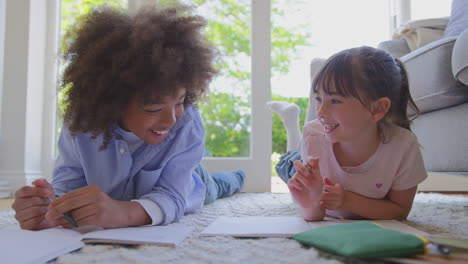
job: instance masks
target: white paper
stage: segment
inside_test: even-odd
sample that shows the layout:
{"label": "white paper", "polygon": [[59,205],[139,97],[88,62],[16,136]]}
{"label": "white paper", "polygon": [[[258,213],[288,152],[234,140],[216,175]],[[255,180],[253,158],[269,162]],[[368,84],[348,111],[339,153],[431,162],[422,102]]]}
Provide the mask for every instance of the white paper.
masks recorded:
{"label": "white paper", "polygon": [[82,236],[82,241],[86,243],[104,243],[127,244],[154,244],[174,247],[180,244],[193,230],[193,228],[184,225],[172,224],[173,225],[161,226],[153,226],[135,227],[112,229],[106,229],[87,233]]}
{"label": "white paper", "polygon": [[[246,237],[291,237],[299,233],[312,229],[324,226],[357,221],[364,221],[362,220],[339,220],[326,218],[324,221],[308,222],[299,217],[293,216],[277,216],[265,217],[259,216],[237,217],[229,217],[221,216],[212,223],[200,233],[200,236],[223,236]],[[426,236],[428,234],[395,220],[374,220],[373,222],[387,228],[410,234]]]}
{"label": "white paper", "polygon": [[52,229],[39,231],[35,231],[12,229],[2,229],[0,232],[0,247],[2,252],[0,258],[2,263],[33,264],[40,263],[44,263],[53,259],[59,256],[78,249],[84,246],[84,243],[80,241],[80,236],[72,235],[70,233]]}
{"label": "white paper", "polygon": [[[124,244],[153,244],[174,247],[181,243],[194,229],[190,227],[178,224],[173,224],[166,226],[151,226],[111,229],[93,231],[82,235],[78,232],[83,232],[83,228],[75,230],[60,228],[54,228],[37,231],[33,231],[9,228],[0,229],[0,248],[1,250],[0,263],[17,263],[21,264],[38,263],[44,263],[62,255],[78,249],[84,246],[84,243],[101,243]],[[87,227],[87,231],[92,230]]]}

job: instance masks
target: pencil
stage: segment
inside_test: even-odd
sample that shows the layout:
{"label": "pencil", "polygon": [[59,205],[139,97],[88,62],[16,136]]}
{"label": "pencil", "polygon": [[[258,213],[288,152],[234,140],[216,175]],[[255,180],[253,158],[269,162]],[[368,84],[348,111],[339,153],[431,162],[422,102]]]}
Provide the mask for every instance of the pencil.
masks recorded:
{"label": "pencil", "polygon": [[[66,213],[63,214],[63,215],[66,221],[71,225],[76,228],[77,227],[78,227],[77,223],[76,222],[71,216],[70,214]],[[49,197],[48,196],[49,203],[53,201],[53,199]],[[57,194],[56,196],[55,194],[55,198],[58,198]],[[33,181],[33,185],[37,187],[34,183]]]}
{"label": "pencil", "polygon": [[[63,216],[67,222],[71,225],[76,228],[77,226],[78,228],[78,226],[76,222],[69,213],[64,213]],[[53,199],[49,198],[49,202],[52,202],[52,200]],[[55,197],[58,198],[58,196]]]}
{"label": "pencil", "polygon": [[66,221],[74,227],[76,227],[74,228],[78,227],[77,223],[74,220],[68,213],[64,213],[63,215]]}

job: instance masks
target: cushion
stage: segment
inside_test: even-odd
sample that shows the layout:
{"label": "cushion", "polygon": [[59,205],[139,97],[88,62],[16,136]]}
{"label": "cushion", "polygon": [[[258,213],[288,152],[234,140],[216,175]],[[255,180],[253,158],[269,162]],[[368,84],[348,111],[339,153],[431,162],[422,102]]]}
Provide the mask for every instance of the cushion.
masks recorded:
{"label": "cushion", "polygon": [[455,78],[461,82],[468,86],[468,29],[464,30],[458,37],[453,49],[452,58],[452,70]]}
{"label": "cushion", "polygon": [[407,54],[411,51],[406,40],[407,39],[392,39],[394,40],[389,40],[379,43],[377,48],[385,51],[395,57],[399,58]]}
{"label": "cushion", "polygon": [[[326,60],[327,59],[321,58],[313,58],[310,64],[310,83],[312,84],[313,81],[323,65],[325,64]],[[305,122],[307,122],[316,119],[315,106],[315,97],[313,93],[313,89],[310,89],[309,94],[309,104],[307,110]]]}
{"label": "cushion", "polygon": [[451,7],[451,15],[447,26],[444,33],[444,37],[452,37],[457,36],[467,28],[468,28],[468,0],[453,0]]}
{"label": "cushion", "polygon": [[443,17],[439,18],[421,19],[408,22],[407,24],[397,29],[394,33],[392,38],[397,39],[402,38],[406,40],[410,49],[414,50],[435,41],[444,37],[444,32],[449,20],[449,17]]}
{"label": "cushion", "polygon": [[400,58],[405,65],[408,73],[409,85],[412,96],[421,112],[424,113],[441,109],[457,105],[468,101],[468,90],[466,86],[455,79],[452,72],[451,61],[453,47],[457,38],[455,37],[449,37],[436,41],[418,49]]}
{"label": "cushion", "polygon": [[381,227],[374,223],[365,221],[354,222],[325,226],[313,229],[297,234],[292,238],[306,245],[315,247],[328,252],[348,257],[367,258],[398,257],[403,257],[425,253],[425,245],[429,242],[425,238]]}

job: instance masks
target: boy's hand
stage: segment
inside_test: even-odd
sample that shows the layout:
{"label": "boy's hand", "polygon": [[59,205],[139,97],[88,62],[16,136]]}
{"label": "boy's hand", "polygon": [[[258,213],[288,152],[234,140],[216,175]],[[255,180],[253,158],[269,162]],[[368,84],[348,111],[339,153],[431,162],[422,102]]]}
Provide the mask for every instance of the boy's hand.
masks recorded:
{"label": "boy's hand", "polygon": [[48,221],[45,217],[49,203],[49,199],[55,196],[51,185],[44,179],[38,179],[33,182],[33,186],[23,186],[15,192],[15,201],[13,202],[12,207],[15,211],[15,217],[19,223],[22,229],[37,230],[48,228],[55,226],[52,222]]}
{"label": "boy's hand", "polygon": [[325,208],[331,210],[336,210],[342,207],[344,203],[345,199],[345,195],[346,191],[344,189],[340,184],[336,183],[335,183],[328,178],[324,178],[323,181],[324,181],[322,199],[322,203]]}
{"label": "boy's hand", "polygon": [[[50,205],[46,217],[50,221],[61,225],[67,228],[71,228],[71,225],[63,218],[63,214],[67,212],[74,219],[78,226],[91,225],[98,226],[104,228],[114,228],[127,226],[148,224],[148,222],[137,223],[131,222],[132,218],[142,211],[148,217],[148,221],[149,217],[139,203],[114,200],[96,185],[91,185],[70,192],[53,201]],[[140,209],[140,211],[132,211],[136,209]]]}

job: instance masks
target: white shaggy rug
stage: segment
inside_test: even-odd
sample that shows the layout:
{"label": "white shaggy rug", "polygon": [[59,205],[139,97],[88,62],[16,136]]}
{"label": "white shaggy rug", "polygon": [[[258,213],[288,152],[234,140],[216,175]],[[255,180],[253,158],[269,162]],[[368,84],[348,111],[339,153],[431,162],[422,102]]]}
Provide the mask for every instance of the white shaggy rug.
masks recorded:
{"label": "white shaggy rug", "polygon": [[[293,203],[289,194],[259,193],[250,193],[246,194],[238,194],[232,197],[219,200],[206,206],[199,212],[184,216],[180,222],[194,227],[195,231],[179,246],[175,249],[148,245],[127,247],[106,245],[87,245],[79,251],[62,256],[55,260],[55,263],[170,263],[291,263],[297,264],[302,263],[385,263],[375,261],[369,262],[339,258],[302,246],[294,240],[285,238],[239,239],[228,237],[198,237],[201,231],[219,216],[282,216],[299,215],[297,208]],[[468,238],[468,200],[466,196],[419,193],[416,197],[407,224],[431,234],[440,234],[462,238]],[[0,228],[17,224],[13,217],[14,212],[10,210],[0,211]]]}

